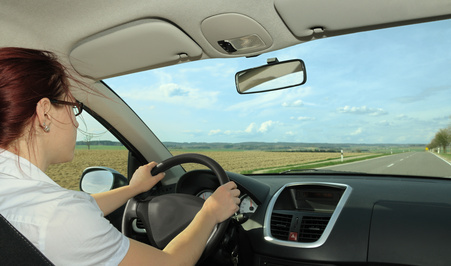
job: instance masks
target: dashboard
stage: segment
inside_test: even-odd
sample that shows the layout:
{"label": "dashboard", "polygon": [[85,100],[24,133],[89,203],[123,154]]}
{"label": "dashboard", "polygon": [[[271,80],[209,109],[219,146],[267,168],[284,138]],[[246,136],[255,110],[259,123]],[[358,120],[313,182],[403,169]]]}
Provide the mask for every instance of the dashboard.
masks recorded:
{"label": "dashboard", "polygon": [[[356,174],[350,173],[320,173],[259,175],[247,176],[228,172],[228,177],[236,183],[242,194],[239,214],[247,216],[234,225],[238,227],[240,265],[337,265],[360,264],[448,265],[451,260],[451,254],[447,249],[451,233],[451,180],[448,179]],[[203,198],[208,197],[219,184],[213,173],[208,170],[195,170],[185,174],[173,188],[174,192],[191,194]]]}

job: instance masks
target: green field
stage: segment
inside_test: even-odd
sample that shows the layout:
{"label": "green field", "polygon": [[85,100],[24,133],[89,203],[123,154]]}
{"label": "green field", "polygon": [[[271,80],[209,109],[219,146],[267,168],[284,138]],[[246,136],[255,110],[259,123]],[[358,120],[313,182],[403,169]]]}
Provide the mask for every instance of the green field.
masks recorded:
{"label": "green field", "polygon": [[[91,145],[89,148],[89,150],[125,150],[127,149],[123,146],[117,145],[119,146],[105,145]],[[76,149],[79,150],[88,150],[88,146],[86,145],[76,145]]]}
{"label": "green field", "polygon": [[[264,170],[271,170],[276,172],[280,172],[290,168],[300,168],[305,167],[312,168],[334,163],[342,163],[333,160],[340,160],[341,153],[333,152],[286,152],[266,151],[208,150],[190,149],[188,150],[170,150],[173,155],[190,152],[203,154],[212,158],[223,166],[225,170],[238,173],[255,173]],[[104,166],[112,168],[126,176],[127,170],[128,151],[123,146],[91,146],[89,150],[84,146],[77,146],[74,159],[72,162],[50,166],[46,173],[56,182],[62,186],[71,189],[78,190],[80,177],[85,168],[93,166]],[[361,160],[376,155],[370,153],[344,153],[345,160]],[[205,167],[196,164],[184,164],[183,167],[188,171]]]}
{"label": "green field", "polygon": [[388,155],[389,154],[367,154],[359,156],[360,155],[349,156],[343,159],[343,163],[341,159],[330,159],[297,165],[290,165],[283,167],[277,167],[258,169],[251,170],[247,171],[243,171],[242,174],[254,174],[261,173],[259,174],[268,173],[278,173],[291,170],[302,170],[306,169],[319,168],[329,166],[337,165],[354,162],[375,158]]}
{"label": "green field", "polygon": [[[173,155],[185,153],[199,153],[210,157],[217,161],[227,171],[245,174],[268,173],[277,173],[292,169],[299,169],[316,168],[368,159],[400,152],[415,151],[423,151],[424,149],[420,147],[378,147],[372,147],[371,152],[367,151],[368,152],[344,151],[344,162],[341,162],[341,153],[336,150],[330,150],[312,147],[302,147],[303,151],[298,151],[295,147],[279,144],[276,149],[272,149],[269,145],[261,144],[255,146],[266,150],[242,150],[239,145],[228,145],[224,144],[207,146],[198,144],[180,148],[173,147],[169,149]],[[85,168],[93,166],[104,166],[112,168],[126,176],[127,170],[128,151],[124,146],[118,145],[90,145],[90,149],[85,145],[76,145],[75,156],[73,162],[50,166],[46,173],[56,182],[62,186],[71,189],[78,190],[80,176]],[[196,164],[184,164],[183,167],[188,171],[205,167]],[[354,147],[354,149],[360,150],[361,147]],[[449,153],[446,157],[451,160]],[[246,144],[247,148],[251,144]]]}

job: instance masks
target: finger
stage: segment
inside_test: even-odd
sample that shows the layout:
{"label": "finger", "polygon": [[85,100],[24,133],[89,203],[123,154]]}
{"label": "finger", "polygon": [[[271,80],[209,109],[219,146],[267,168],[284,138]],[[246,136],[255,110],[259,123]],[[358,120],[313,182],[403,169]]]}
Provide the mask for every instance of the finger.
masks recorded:
{"label": "finger", "polygon": [[235,197],[239,197],[239,196],[241,193],[239,189],[232,189],[231,191],[231,195]]}
{"label": "finger", "polygon": [[158,181],[162,180],[165,176],[165,172],[162,172],[154,176]]}
{"label": "finger", "polygon": [[230,181],[225,184],[223,186],[228,189],[233,189],[237,188],[237,186],[235,182],[231,181]]}
{"label": "finger", "polygon": [[149,163],[146,165],[152,168],[152,169],[157,165],[159,164],[153,161]]}
{"label": "finger", "polygon": [[[158,164],[159,163],[153,161],[149,163],[146,165],[150,167],[149,171],[150,173]],[[165,174],[164,172],[161,172],[156,175],[152,175],[152,172],[151,175],[152,176],[156,177],[160,180],[164,178]]]}
{"label": "finger", "polygon": [[141,168],[146,171],[150,171],[149,172],[158,164],[155,162],[151,162],[149,163],[141,166],[138,168]]}

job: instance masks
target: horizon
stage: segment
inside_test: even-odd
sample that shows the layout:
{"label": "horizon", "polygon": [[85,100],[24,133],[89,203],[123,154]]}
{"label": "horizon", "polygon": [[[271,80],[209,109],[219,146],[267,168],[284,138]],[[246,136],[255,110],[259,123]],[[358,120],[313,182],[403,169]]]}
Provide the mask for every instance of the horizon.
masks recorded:
{"label": "horizon", "polygon": [[[254,58],[238,59],[206,59],[104,80],[136,112],[162,142],[193,142],[216,143],[266,142],[321,143],[406,144],[414,143],[428,145],[439,129],[449,126],[451,111],[451,77],[449,73],[451,54],[437,52],[447,49],[451,35],[451,20],[444,20],[316,40]],[[269,57],[276,57],[281,61],[300,57],[306,63],[307,81],[306,85],[260,94],[239,95],[234,88],[234,74],[241,69],[265,64]],[[101,132],[106,129],[100,129],[88,122],[88,132]],[[359,88],[358,92],[346,88]]]}
{"label": "horizon", "polygon": [[[339,143],[317,142],[316,143],[310,142],[270,142],[256,141],[234,142],[190,142],[170,141],[162,141],[162,143],[166,143],[189,144],[315,144],[338,145],[365,145],[374,146],[381,145],[381,146],[385,145],[406,146],[404,145],[418,146],[422,146],[426,147],[427,144],[423,143]],[[95,139],[88,141],[93,143],[98,142],[105,142],[122,143],[117,140],[99,139]],[[76,141],[76,143],[87,142],[87,141],[82,139]]]}

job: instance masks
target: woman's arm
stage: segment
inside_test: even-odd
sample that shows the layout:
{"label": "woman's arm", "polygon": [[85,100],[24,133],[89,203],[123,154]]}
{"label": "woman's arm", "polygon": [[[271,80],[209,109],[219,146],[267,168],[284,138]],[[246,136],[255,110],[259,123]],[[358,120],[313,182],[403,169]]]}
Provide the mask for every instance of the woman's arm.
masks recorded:
{"label": "woman's arm", "polygon": [[225,220],[235,213],[238,209],[240,191],[237,188],[235,182],[229,182],[218,188],[205,202],[202,208],[196,215],[188,227],[173,239],[162,251],[134,240],[130,239],[130,248],[120,265],[194,265],[201,256],[209,237],[212,232],[215,225]]}
{"label": "woman's arm", "polygon": [[96,200],[96,201],[105,216],[109,214],[126,203],[128,199],[129,199],[141,193],[149,190],[162,179],[164,178],[164,173],[161,173],[155,176],[151,176],[150,172],[158,163],[152,162],[138,168],[133,175],[129,185],[105,192],[90,195]]}
{"label": "woman's arm", "polygon": [[[166,246],[164,250],[160,250],[153,247],[134,240],[130,238],[130,248],[120,265],[193,265],[198,261],[213,230],[215,225],[227,219],[238,210],[239,198],[240,192],[234,182],[228,182],[217,189],[205,202],[202,208],[196,215],[187,228],[178,235]],[[109,191],[92,195],[103,212],[107,215],[121,206],[130,198],[138,194],[149,190],[162,179],[164,178],[164,173],[153,176],[149,173],[158,163],[152,162],[149,164],[139,167],[134,174],[129,185]]]}

